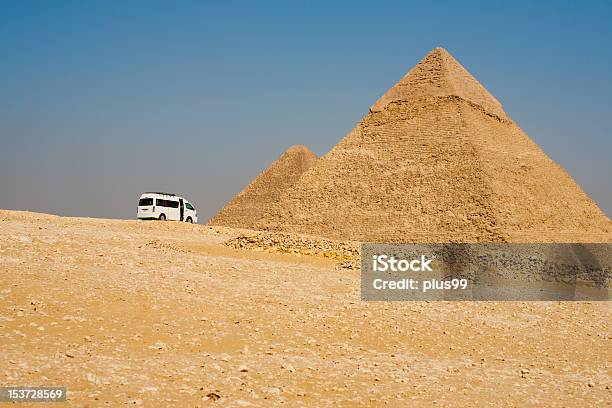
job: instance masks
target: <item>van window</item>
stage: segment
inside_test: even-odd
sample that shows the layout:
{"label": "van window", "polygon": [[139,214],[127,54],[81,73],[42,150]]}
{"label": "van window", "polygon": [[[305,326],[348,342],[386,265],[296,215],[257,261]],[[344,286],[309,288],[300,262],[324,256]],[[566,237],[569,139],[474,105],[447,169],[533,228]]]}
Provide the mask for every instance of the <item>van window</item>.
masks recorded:
{"label": "van window", "polygon": [[194,207],[189,203],[185,203],[186,208],[190,210],[194,210]]}
{"label": "van window", "polygon": [[178,208],[179,206],[179,202],[177,201],[168,200],[162,199],[156,199],[156,205],[161,207]]}
{"label": "van window", "polygon": [[153,198],[141,198],[139,201],[139,206],[149,206],[153,205]]}

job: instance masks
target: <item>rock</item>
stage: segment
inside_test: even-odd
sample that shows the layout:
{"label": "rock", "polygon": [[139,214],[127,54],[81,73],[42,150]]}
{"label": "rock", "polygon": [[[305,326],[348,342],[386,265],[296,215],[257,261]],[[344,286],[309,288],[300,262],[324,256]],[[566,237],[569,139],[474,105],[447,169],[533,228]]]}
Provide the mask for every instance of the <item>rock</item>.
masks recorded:
{"label": "rock", "polygon": [[206,395],[206,396],[208,400],[215,401],[219,400],[221,397],[220,395],[214,392],[211,392]]}
{"label": "rock", "polygon": [[162,350],[166,348],[166,344],[163,342],[160,341],[150,346],[148,346],[148,349],[151,349]]}
{"label": "rock", "polygon": [[294,367],[290,364],[285,364],[287,365],[283,365],[282,368],[284,368],[290,372],[292,373],[296,371]]}

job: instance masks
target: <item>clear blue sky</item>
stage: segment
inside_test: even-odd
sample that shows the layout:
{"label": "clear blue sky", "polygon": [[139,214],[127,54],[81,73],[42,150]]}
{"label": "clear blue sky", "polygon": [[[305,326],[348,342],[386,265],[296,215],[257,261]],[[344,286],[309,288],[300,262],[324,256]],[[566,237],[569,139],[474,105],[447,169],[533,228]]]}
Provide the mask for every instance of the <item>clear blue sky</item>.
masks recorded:
{"label": "clear blue sky", "polygon": [[591,2],[443,2],[431,6],[422,2],[256,2],[53,1],[1,1],[0,7],[0,207],[81,216],[134,218],[138,195],[145,190],[169,190],[183,194],[195,203],[203,220],[210,216],[291,144],[305,144],[318,154],[325,153],[364,116],[370,105],[434,47],[444,46],[500,100],[511,117],[557,162],[567,170],[608,215],[612,214],[612,23],[612,2]]}

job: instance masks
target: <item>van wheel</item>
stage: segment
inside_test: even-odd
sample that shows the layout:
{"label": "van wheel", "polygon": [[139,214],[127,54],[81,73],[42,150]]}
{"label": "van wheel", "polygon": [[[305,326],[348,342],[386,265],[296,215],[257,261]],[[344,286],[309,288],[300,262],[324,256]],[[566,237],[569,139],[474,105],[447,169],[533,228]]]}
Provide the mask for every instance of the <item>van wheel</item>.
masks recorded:
{"label": "van wheel", "polygon": [[166,218],[165,214],[161,213],[163,214],[160,214],[159,219],[161,221],[165,221],[166,219]]}
{"label": "van wheel", "polygon": [[193,221],[191,217],[187,217],[186,222],[189,223],[193,223]]}

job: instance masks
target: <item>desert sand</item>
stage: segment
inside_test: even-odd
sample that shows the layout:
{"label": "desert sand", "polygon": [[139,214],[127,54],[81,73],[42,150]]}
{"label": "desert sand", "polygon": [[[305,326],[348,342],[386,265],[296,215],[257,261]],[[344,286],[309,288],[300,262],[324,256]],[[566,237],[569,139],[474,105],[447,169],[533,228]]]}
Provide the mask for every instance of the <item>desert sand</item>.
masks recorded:
{"label": "desert sand", "polygon": [[359,271],[336,267],[340,260],[329,253],[273,253],[252,248],[234,249],[223,243],[245,233],[237,229],[155,221],[145,222],[60,217],[0,210],[0,385],[66,385],[70,406],[178,406],[182,407],[305,406],[530,406],[610,406],[612,399],[611,303],[607,302],[393,302],[364,302],[359,299]]}

